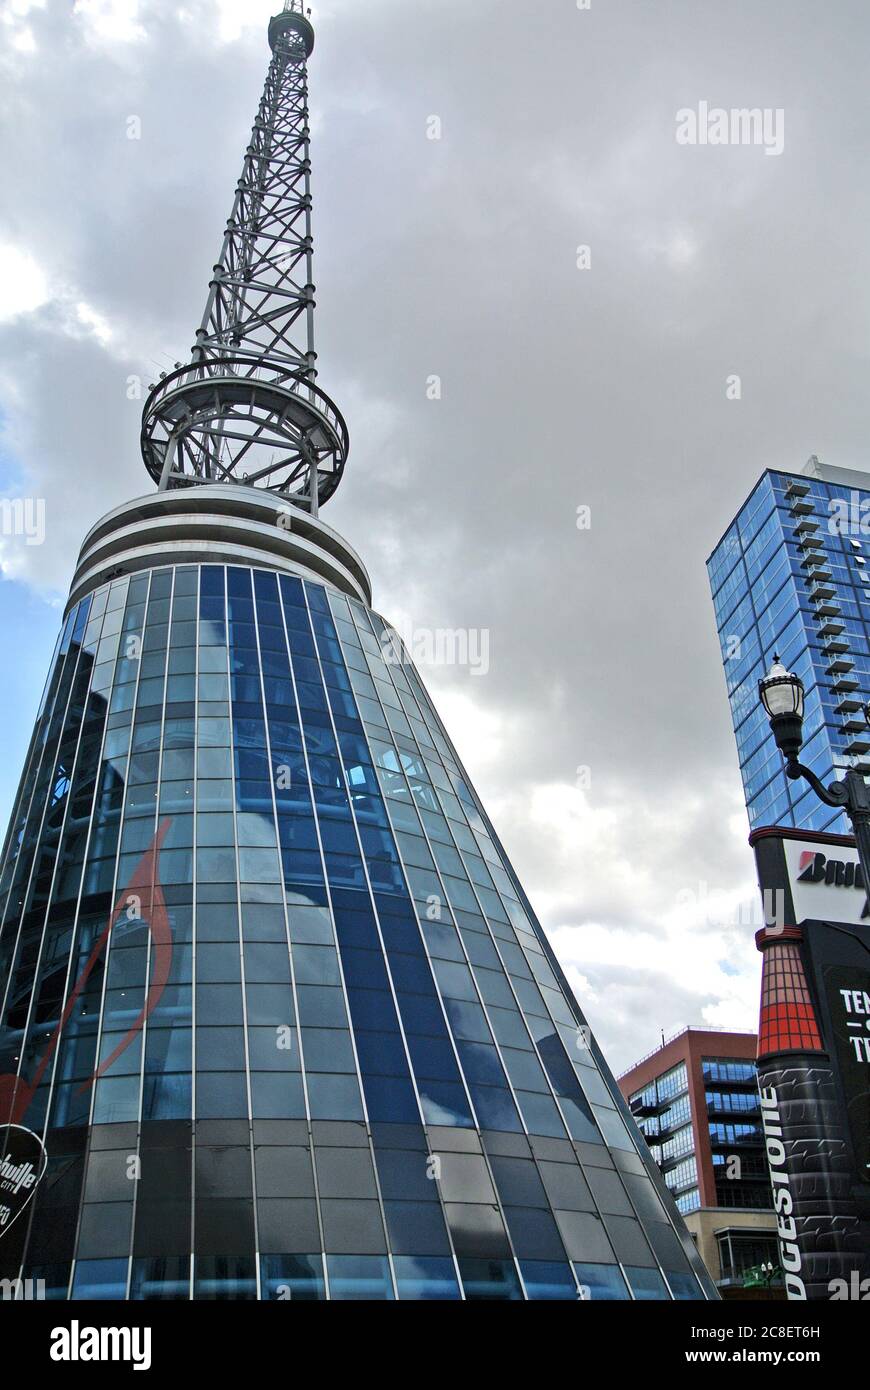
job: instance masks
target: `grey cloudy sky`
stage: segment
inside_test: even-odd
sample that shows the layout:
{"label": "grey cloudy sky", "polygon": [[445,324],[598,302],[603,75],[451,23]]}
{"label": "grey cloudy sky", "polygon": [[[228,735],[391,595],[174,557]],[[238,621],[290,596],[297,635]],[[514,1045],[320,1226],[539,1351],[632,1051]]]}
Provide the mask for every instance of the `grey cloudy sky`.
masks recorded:
{"label": "grey cloudy sky", "polygon": [[[320,380],[348,416],[353,450],[344,487],[324,515],[368,561],[379,610],[425,628],[488,630],[491,666],[486,676],[443,665],[423,674],[612,1063],[618,1070],[685,1022],[754,1027],[760,969],[748,923],[754,874],[703,561],[764,466],[799,468],[813,451],[832,464],[866,466],[868,345],[866,60],[870,15],[864,0],[592,0],[588,11],[563,0],[322,0],[312,70]],[[0,132],[4,178],[0,232],[0,490],[46,498],[48,539],[42,548],[0,537],[0,615],[20,652],[2,698],[4,815],[12,796],[64,590],[83,534],[102,511],[150,488],[138,455],[139,402],[126,399],[129,375],[148,381],[190,350],[265,71],[270,0],[0,0]],[[783,109],[785,149],[678,145],[676,113],[699,104]],[[743,400],[725,399],[729,375],[741,376]],[[576,529],[579,506],[591,507],[591,530]],[[442,399],[427,399],[430,376],[442,377]],[[426,139],[429,117],[441,119],[442,139]],[[591,269],[578,269],[578,246],[591,247]],[[127,139],[129,116],[141,120],[141,140]]]}

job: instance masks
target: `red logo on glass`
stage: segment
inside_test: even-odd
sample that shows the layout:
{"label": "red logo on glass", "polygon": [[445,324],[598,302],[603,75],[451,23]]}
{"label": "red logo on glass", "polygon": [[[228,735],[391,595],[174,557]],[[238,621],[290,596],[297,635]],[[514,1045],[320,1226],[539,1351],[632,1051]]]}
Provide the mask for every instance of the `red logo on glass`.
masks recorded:
{"label": "red logo on glass", "polygon": [[15,1075],[0,1076],[0,1125],[20,1125],[55,1053],[64,1028],[121,914],[126,912],[132,900],[136,903],[138,916],[149,925],[152,944],[152,964],[151,981],[143,1008],[135,1022],[114,1050],[79,1088],[79,1094],[94,1084],[112,1065],[139,1033],[159,1002],[169,978],[173,953],[171,929],[159,876],[159,854],[172,820],[167,817],[160,825],[151,844],[142,857],[127,885],[121,892],[109,921],[96,943],[68,998],[65,1008],[30,1081]]}

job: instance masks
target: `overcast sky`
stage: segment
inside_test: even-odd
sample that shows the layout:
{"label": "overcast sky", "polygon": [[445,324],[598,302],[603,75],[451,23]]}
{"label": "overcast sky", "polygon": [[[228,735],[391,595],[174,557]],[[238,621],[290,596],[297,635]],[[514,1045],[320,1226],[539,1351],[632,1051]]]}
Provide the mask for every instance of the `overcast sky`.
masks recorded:
{"label": "overcast sky", "polygon": [[[868,465],[867,67],[870,15],[865,0],[590,0],[330,0],[316,6],[317,47],[311,63],[319,379],[347,415],[353,447],[344,485],[323,518],[346,535],[370,567],[378,610],[407,627],[487,632],[489,672],[439,665],[422,673],[614,1068],[620,1070],[684,1023],[755,1027],[760,961],[753,944],[754,872],[704,561],[764,467],[799,469],[811,453],[840,466]],[[268,61],[268,0],[0,0],[0,494],[46,499],[46,544],[0,536],[0,617],[8,655],[0,695],[2,820],[8,813],[79,543],[100,513],[151,488],[138,454],[139,401],[127,399],[129,376],[147,383],[190,351]],[[677,112],[700,105],[778,110],[784,148],[679,144]],[[731,376],[741,377],[742,400],[726,398]],[[590,529],[578,530],[579,507],[592,508]]]}

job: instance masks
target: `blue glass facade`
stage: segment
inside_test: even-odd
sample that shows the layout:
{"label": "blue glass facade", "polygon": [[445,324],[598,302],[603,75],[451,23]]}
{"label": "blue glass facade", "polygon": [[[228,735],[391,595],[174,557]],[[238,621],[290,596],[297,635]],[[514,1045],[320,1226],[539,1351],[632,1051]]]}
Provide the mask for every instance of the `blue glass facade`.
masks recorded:
{"label": "blue glass facade", "polygon": [[65,620],[16,802],[0,871],[0,1094],[13,1097],[13,1117],[45,1138],[49,1167],[27,1211],[0,1243],[1,1275],[44,1280],[49,1297],[81,1299],[451,1299],[702,1298],[711,1287],[414,668],[377,614],[324,585],[262,568],[181,564],[117,578],[76,603]]}
{"label": "blue glass facade", "polygon": [[870,741],[861,705],[870,687],[870,527],[864,515],[870,503],[867,475],[817,465],[814,475],[766,472],[711,556],[708,569],[751,829],[776,824],[840,834],[850,833],[845,813],[824,806],[804,782],[789,782],[758,697],[758,681],[768,672],[775,654],[804,681],[806,692],[805,743],[801,760],[825,781],[849,767],[866,765]]}

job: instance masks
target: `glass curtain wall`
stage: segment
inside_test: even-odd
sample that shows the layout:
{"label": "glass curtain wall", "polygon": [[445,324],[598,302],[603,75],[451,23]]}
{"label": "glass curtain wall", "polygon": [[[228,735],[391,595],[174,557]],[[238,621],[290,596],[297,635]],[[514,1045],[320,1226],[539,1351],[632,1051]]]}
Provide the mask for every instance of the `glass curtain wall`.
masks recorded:
{"label": "glass curtain wall", "polygon": [[9,829],[0,876],[0,1092],[11,1119],[45,1137],[49,1167],[29,1207],[0,1245],[2,1274],[45,1280],[47,1297],[80,1299],[656,1299],[705,1297],[684,1233],[674,1226],[594,1044],[417,675],[394,634],[370,609],[316,583],[252,568],[179,566],[119,579],[81,601],[65,619]]}

